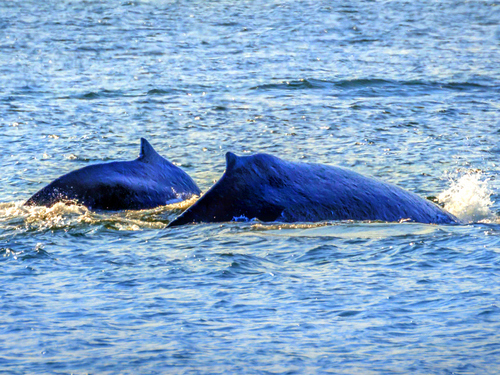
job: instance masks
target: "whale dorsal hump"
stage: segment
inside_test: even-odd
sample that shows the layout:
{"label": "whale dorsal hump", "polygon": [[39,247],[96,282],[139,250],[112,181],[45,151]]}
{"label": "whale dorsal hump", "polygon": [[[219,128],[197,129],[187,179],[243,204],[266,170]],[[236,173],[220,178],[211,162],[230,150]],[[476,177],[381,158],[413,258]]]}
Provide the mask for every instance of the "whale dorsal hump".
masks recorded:
{"label": "whale dorsal hump", "polygon": [[238,156],[233,153],[229,152],[227,152],[226,155],[226,170],[230,170],[234,168],[239,158]]}
{"label": "whale dorsal hump", "polygon": [[138,160],[145,162],[153,162],[159,159],[163,159],[154,149],[151,145],[146,139],[142,138],[141,139],[140,154]]}

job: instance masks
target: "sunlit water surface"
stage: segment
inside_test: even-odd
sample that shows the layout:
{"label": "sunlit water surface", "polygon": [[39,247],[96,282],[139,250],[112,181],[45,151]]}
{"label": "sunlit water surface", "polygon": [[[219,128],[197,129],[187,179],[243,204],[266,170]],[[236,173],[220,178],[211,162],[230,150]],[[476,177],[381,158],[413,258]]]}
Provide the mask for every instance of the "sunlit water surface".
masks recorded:
{"label": "sunlit water surface", "polygon": [[[175,373],[497,374],[500,367],[500,238],[498,169],[500,110],[500,4],[495,1],[338,1],[265,1],[18,1],[0,2],[0,187],[0,373],[107,373],[112,374]],[[411,223],[322,222],[281,225],[256,222],[193,225],[166,230],[166,225],[192,202],[136,212],[92,212],[80,206],[22,207],[29,196],[61,174],[97,162],[134,159],[139,154],[139,137],[146,137],[159,153],[189,173],[205,192],[224,172],[226,151],[241,154],[267,152],[289,160],[337,165],[389,181],[425,197],[435,197],[464,222],[459,225],[426,225]]]}

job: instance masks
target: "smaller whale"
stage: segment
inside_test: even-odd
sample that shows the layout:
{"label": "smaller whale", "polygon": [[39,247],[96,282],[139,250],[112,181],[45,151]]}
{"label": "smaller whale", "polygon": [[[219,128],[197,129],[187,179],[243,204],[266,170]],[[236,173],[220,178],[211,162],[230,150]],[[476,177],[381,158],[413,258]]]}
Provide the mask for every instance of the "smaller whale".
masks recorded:
{"label": "smaller whale", "polygon": [[458,222],[458,219],[435,204],[413,193],[391,184],[341,168],[325,165],[293,162],[285,161],[267,154],[258,154],[241,157],[229,152],[226,155],[226,170],[221,179],[195,203],[169,224],[170,227],[191,223],[206,223],[257,219],[264,222],[312,222],[328,220],[348,220],[397,222],[406,221],[441,224]]}
{"label": "smaller whale", "polygon": [[70,202],[80,204],[94,210],[100,210],[147,209],[188,199],[195,195],[200,195],[201,191],[189,175],[158,154],[146,139],[141,138],[140,156],[134,161],[121,161],[90,165],[68,173],[58,178],[29,198],[25,205],[51,206],[58,202]]}

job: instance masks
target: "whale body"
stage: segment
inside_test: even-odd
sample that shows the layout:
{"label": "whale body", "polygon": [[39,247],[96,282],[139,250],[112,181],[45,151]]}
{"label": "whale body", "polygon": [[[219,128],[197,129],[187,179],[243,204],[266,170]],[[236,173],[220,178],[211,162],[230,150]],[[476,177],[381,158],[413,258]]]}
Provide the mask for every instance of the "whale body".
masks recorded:
{"label": "whale body", "polygon": [[82,204],[90,209],[99,210],[146,209],[184,200],[196,195],[200,195],[201,191],[189,175],[158,154],[146,139],[141,138],[140,156],[134,161],[121,161],[90,165],[61,176],[33,195],[25,204],[32,205],[51,206],[60,201]]}
{"label": "whale body", "polygon": [[217,183],[211,188],[195,203],[168,225],[171,227],[191,223],[208,223],[257,219],[264,222],[312,222],[330,220],[349,220],[398,222],[407,221],[442,224],[458,222],[458,219],[435,204],[413,193],[391,184],[341,168],[333,166],[285,161],[268,154],[259,154],[239,157],[229,151],[226,155],[226,171]]}

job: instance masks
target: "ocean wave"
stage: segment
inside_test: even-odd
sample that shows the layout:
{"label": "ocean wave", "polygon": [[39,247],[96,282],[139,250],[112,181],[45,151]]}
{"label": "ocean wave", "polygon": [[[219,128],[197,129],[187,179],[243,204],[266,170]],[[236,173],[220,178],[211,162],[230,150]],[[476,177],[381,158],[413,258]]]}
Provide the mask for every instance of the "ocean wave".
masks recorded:
{"label": "ocean wave", "polygon": [[472,82],[441,82],[435,81],[413,80],[406,81],[390,80],[374,78],[362,78],[339,80],[326,80],[307,78],[308,79],[289,80],[285,80],[274,83],[264,84],[256,86],[250,87],[250,90],[264,91],[283,90],[297,90],[320,89],[342,89],[346,90],[353,89],[376,88],[391,88],[395,89],[406,88],[420,88],[424,90],[446,90],[457,91],[488,90],[495,89],[495,87],[488,85]]}

